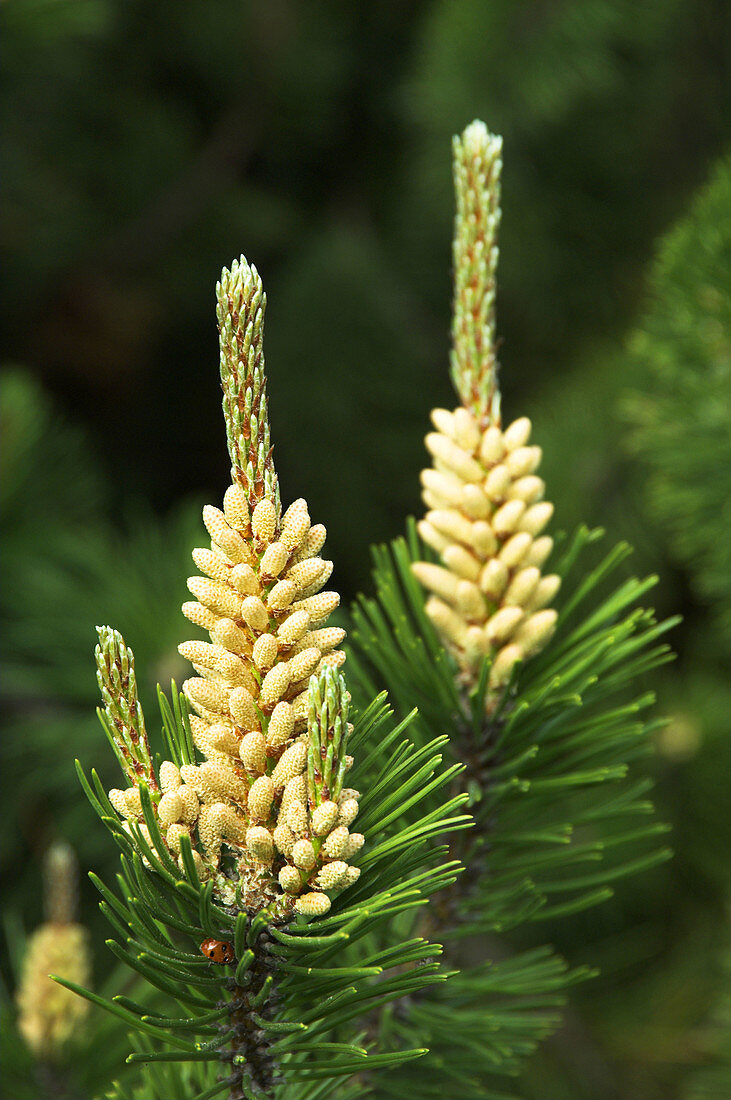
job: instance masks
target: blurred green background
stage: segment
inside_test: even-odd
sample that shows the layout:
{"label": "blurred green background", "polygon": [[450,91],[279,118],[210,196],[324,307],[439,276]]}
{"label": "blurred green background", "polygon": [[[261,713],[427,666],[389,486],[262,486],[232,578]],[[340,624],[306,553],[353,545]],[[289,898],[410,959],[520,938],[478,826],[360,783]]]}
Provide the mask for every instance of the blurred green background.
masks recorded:
{"label": "blurred green background", "polygon": [[[722,1043],[731,833],[728,810],[731,623],[728,545],[730,361],[728,327],[730,203],[728,144],[730,9],[725,0],[524,0],[352,3],[222,0],[3,0],[5,58],[0,116],[5,170],[2,434],[3,777],[8,791],[0,851],[10,925],[38,923],[38,862],[50,839],[62,834],[77,848],[82,866],[107,871],[114,854],[81,798],[73,772],[74,754],[114,783],[114,770],[94,715],[93,625],[112,621],[134,647],[150,715],[153,684],[186,674],[178,655],[189,548],[200,541],[199,504],[219,501],[228,477],[217,380],[214,286],[221,268],[242,252],[260,269],[268,295],[266,350],[276,459],[285,502],[303,494],[327,532],[344,604],[369,583],[369,543],[392,538],[416,510],[428,410],[451,401],[447,371],[450,309],[451,135],[479,116],[505,140],[498,315],[505,416],[531,415],[560,529],[588,520],[635,544],[634,570],[658,573],[657,610],[686,617],[672,639],[680,659],[652,682],[672,723],[660,737],[655,767],[659,814],[674,825],[675,862],[620,888],[613,902],[570,923],[542,929],[574,963],[597,963],[603,975],[575,993],[565,1027],[536,1060],[520,1086],[525,1097],[665,1100],[717,1095],[713,1064]],[[83,914],[102,943],[93,890],[82,888]]]}

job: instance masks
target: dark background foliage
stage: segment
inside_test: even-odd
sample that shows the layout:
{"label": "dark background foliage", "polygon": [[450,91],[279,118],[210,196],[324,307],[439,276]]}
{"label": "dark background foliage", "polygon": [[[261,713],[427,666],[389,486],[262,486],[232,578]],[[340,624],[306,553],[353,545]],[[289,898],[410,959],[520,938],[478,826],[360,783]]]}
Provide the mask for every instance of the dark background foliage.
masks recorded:
{"label": "dark background foliage", "polygon": [[658,609],[683,612],[686,624],[673,635],[680,663],[655,684],[673,720],[656,762],[661,814],[676,824],[676,862],[623,889],[604,909],[546,930],[574,963],[599,963],[604,974],[576,995],[567,1026],[524,1083],[525,1095],[659,1099],[686,1096],[688,1073],[711,1055],[707,1026],[720,990],[728,870],[718,856],[724,842],[722,763],[729,761],[723,630],[707,612],[708,593],[645,492],[647,446],[633,448],[625,391],[652,389],[652,348],[627,341],[648,310],[648,276],[658,237],[685,214],[727,141],[729,14],[724,0],[665,0],[661,5],[599,0],[328,3],[157,0],[4,0],[5,61],[0,111],[6,184],[2,223],[6,284],[0,307],[5,361],[24,366],[31,376],[9,375],[4,403],[6,491],[3,496],[6,624],[7,775],[13,775],[15,823],[3,836],[4,872],[15,878],[9,897],[33,926],[37,858],[55,829],[66,833],[87,863],[106,859],[67,766],[74,751],[105,768],[107,751],[93,722],[92,626],[112,619],[136,650],[146,686],[184,672],[175,655],[187,551],[197,526],[190,498],[218,501],[228,475],[219,404],[213,288],[221,267],[243,251],[260,269],[269,296],[266,342],[273,435],[284,500],[306,495],[314,517],[325,522],[343,600],[369,585],[368,544],[398,535],[406,513],[416,511],[428,409],[451,401],[447,373],[452,203],[449,138],[476,116],[505,138],[498,309],[505,414],[533,417],[559,528],[594,521],[636,545],[635,570],[659,572]]}

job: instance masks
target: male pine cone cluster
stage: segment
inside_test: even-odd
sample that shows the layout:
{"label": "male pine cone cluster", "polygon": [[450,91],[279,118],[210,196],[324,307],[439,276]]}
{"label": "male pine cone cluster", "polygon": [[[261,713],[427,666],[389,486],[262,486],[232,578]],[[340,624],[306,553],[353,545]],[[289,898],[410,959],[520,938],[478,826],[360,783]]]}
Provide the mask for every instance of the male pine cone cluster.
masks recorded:
{"label": "male pine cone cluster", "polygon": [[[321,592],[332,571],[332,563],[318,556],[326,537],[323,525],[312,526],[305,501],[297,500],[278,522],[274,503],[264,498],[249,512],[246,494],[235,484],[226,493],[223,512],[211,507],[204,508],[204,521],[212,538],[211,548],[193,551],[194,562],[206,576],[190,578],[188,586],[197,599],[182,606],[187,618],[208,631],[212,642],[189,641],[179,647],[181,654],[192,662],[198,676],[185,682],[184,690],[197,714],[191,717],[193,741],[207,762],[181,768],[182,785],[193,788],[201,802],[197,828],[209,861],[217,865],[223,840],[244,847],[254,861],[270,868],[277,855],[286,862],[279,872],[279,882],[287,894],[299,895],[317,861],[310,851],[306,770],[309,735],[307,731],[310,677],[341,666],[346,654],[336,648],[344,638],[344,629],[324,625],[340,600],[336,592]],[[358,803],[346,796],[342,806],[330,805],[327,833],[354,820]],[[316,902],[306,894],[296,902],[303,913],[316,904],[325,912],[326,895]],[[168,826],[168,841],[175,847],[175,821]],[[322,836],[322,813],[313,827]],[[168,816],[164,798],[158,810]]]}
{"label": "male pine cone cluster", "polygon": [[[322,590],[332,573],[332,563],[319,556],[327,536],[323,525],[312,525],[305,500],[296,500],[282,516],[269,432],[263,349],[263,321],[266,299],[258,273],[243,257],[221,276],[217,289],[223,407],[232,466],[222,511],[209,505],[202,511],[211,546],[192,551],[200,574],[187,580],[195,600],[182,605],[188,619],[208,632],[211,641],[189,640],[178,648],[198,673],[182,685],[194,713],[190,719],[193,742],[205,760],[198,765],[163,762],[157,779],[149,766],[140,710],[126,698],[132,658],[120,638],[116,650],[105,633],[98,655],[102,691],[120,761],[134,784],[128,790],[109,792],[114,808],[137,824],[147,840],[136,776],[144,775],[150,789],[156,817],[168,847],[184,867],[183,838],[189,836],[199,876],[214,874],[218,893],[231,888],[220,868],[223,844],[238,854],[236,898],[252,911],[270,903],[311,916],[325,914],[331,905],[327,892],[350,886],[360,873],[345,862],[362,846],[363,837],[347,832],[358,811],[358,791],[343,788],[343,773],[353,762],[345,755],[347,694],[339,669],[346,657],[340,646],[346,631],[325,624],[339,603],[338,593]],[[330,716],[329,735],[325,730],[313,698],[318,698]],[[321,762],[311,759],[315,742],[324,755]]]}
{"label": "male pine cone cluster", "polygon": [[[225,495],[223,511],[207,506],[203,514],[212,547],[193,550],[194,562],[205,575],[189,578],[188,586],[197,599],[182,605],[186,617],[209,632],[210,642],[191,640],[178,647],[199,674],[182,685],[194,712],[190,719],[193,743],[206,760],[198,765],[160,764],[156,817],[170,851],[181,859],[181,836],[189,836],[198,872],[204,877],[220,867],[223,843],[243,856],[244,905],[255,908],[266,893],[275,898],[274,875],[295,909],[308,916],[325,914],[331,903],[325,891],[341,890],[355,881],[360,873],[345,862],[363,846],[363,836],[347,831],[358,813],[358,791],[342,786],[342,774],[353,762],[341,751],[338,783],[313,788],[316,773],[308,762],[312,738],[320,738],[318,711],[313,708],[309,685],[327,684],[332,695],[335,676],[340,711],[348,711],[344,681],[336,672],[346,657],[337,647],[344,637],[344,629],[324,625],[340,600],[336,592],[321,592],[332,571],[332,563],[318,556],[326,537],[323,525],[312,526],[305,501],[297,500],[278,522],[274,503],[264,498],[250,511],[245,492],[234,484]],[[147,840],[138,787],[109,792],[112,803],[127,819],[136,820]],[[341,713],[339,747],[344,750],[347,734]],[[196,830],[203,852],[196,849]]]}
{"label": "male pine cone cluster", "polygon": [[541,460],[541,448],[529,445],[531,420],[520,417],[504,430],[493,424],[481,431],[474,416],[463,406],[451,412],[440,408],[431,412],[436,431],[426,436],[426,445],[433,458],[433,467],[422,471],[423,500],[429,510],[417,526],[422,539],[440,555],[443,565],[419,561],[411,567],[421,584],[431,593],[425,608],[445,644],[458,661],[465,684],[475,686],[484,656],[492,658],[486,700],[490,708],[508,681],[516,663],[542,650],[555,629],[556,612],[547,608],[561,584],[558,575],[541,576],[541,568],[554,546],[551,537],[541,534],[552,516],[553,505],[543,500],[544,482],[535,474]]}

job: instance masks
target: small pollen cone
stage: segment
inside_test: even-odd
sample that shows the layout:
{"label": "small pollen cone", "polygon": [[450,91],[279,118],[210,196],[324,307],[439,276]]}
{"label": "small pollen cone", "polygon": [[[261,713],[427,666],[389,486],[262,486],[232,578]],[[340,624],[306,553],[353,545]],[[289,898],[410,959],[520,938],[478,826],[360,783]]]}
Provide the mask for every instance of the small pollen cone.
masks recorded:
{"label": "small pollen cone", "polygon": [[285,832],[274,838],[287,863],[280,873],[280,884],[290,895],[298,895],[294,908],[303,917],[325,916],[331,905],[331,894],[341,892],[357,880],[361,871],[345,862],[360,850],[364,839],[361,834],[350,834],[348,827],[357,816],[359,792],[342,785],[351,760],[345,752],[351,728],[348,722],[349,695],[342,675],[333,666],[325,665],[318,674],[311,677],[308,690],[308,725],[304,775],[294,776],[286,782],[281,806],[286,815]]}

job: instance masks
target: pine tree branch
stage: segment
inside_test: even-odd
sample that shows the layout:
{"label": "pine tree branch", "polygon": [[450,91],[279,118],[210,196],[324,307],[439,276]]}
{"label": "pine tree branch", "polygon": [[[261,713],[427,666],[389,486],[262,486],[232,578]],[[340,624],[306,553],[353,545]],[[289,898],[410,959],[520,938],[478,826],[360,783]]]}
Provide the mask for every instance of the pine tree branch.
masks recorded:
{"label": "pine tree branch", "polygon": [[[551,575],[542,578],[540,569],[553,550],[553,539],[540,533],[553,511],[542,499],[545,485],[535,474],[541,449],[527,446],[531,422],[522,417],[502,432],[495,352],[495,286],[501,145],[477,122],[453,143],[457,200],[452,378],[464,407],[432,413],[436,433],[426,436],[434,467],[422,475],[427,516],[400,541],[375,551],[375,599],[362,598],[353,613],[355,651],[349,655],[350,676],[366,696],[385,685],[402,715],[417,703],[416,733],[424,740],[448,730],[450,755],[466,765],[454,781],[469,797],[476,828],[451,838],[449,854],[469,868],[454,889],[437,896],[422,919],[424,932],[444,940],[451,960],[459,958],[458,942],[583,909],[610,897],[614,879],[647,869],[670,854],[656,843],[665,826],[645,822],[647,782],[632,775],[629,767],[648,750],[653,724],[641,718],[652,697],[632,689],[632,682],[670,657],[660,638],[674,622],[655,625],[652,615],[634,606],[654,580],[624,582],[606,597],[600,588],[627,552],[622,546],[592,570],[585,564],[587,550],[601,533],[580,529]],[[535,957],[505,959],[505,968],[526,966],[522,987],[493,983],[494,965],[487,958],[450,981],[448,1006],[440,1006],[440,992],[428,990],[398,1013],[398,1041],[407,1043],[416,1028],[436,1053],[427,1093],[471,1096],[499,1075],[515,1073],[523,1058],[556,1026],[568,984],[590,975],[586,969],[572,972],[549,951],[552,1013],[535,1013],[543,979]],[[493,1045],[484,1046],[484,1006],[492,1004],[500,1020]],[[408,1095],[407,1078],[395,1073],[389,1080],[391,1095]],[[446,1017],[460,1020],[458,1041]],[[479,1029],[470,1043],[471,1013]]]}
{"label": "pine tree branch", "polygon": [[[197,672],[170,701],[158,691],[166,759],[154,761],[135,685],[133,656],[118,633],[102,627],[97,657],[103,701],[102,723],[131,787],[107,792],[95,774],[78,773],[87,797],[122,852],[118,893],[95,879],[116,938],[108,941],[111,952],[159,994],[163,1008],[79,992],[136,1030],[137,1044],[128,1061],[144,1064],[147,1084],[160,1092],[163,1071],[190,1075],[197,1066],[196,1094],[243,1100],[288,1088],[285,1081],[332,1082],[366,1068],[392,1067],[425,1053],[421,1046],[382,1050],[354,1042],[349,1023],[447,978],[438,961],[439,945],[402,943],[394,932],[455,878],[461,866],[446,856],[439,839],[472,823],[460,810],[465,798],[448,792],[459,766],[443,767],[439,737],[417,747],[408,737],[407,720],[389,729],[390,711],[379,696],[350,722],[350,696],[341,673],[343,630],[324,625],[339,597],[322,591],[333,565],[319,557],[326,530],[311,523],[305,500],[296,501],[282,516],[268,423],[262,337],[265,299],[258,273],[242,259],[223,274],[217,290],[223,408],[233,474],[222,509],[203,509],[212,547],[193,550],[201,574],[187,582],[197,601],[183,605],[187,618],[207,631],[211,641],[187,641],[178,647]],[[231,1070],[222,1081],[211,1081],[208,1068],[224,1063]],[[364,794],[344,783],[355,766]],[[349,831],[358,814],[365,834]],[[357,769],[358,747],[364,748],[363,768]]]}

